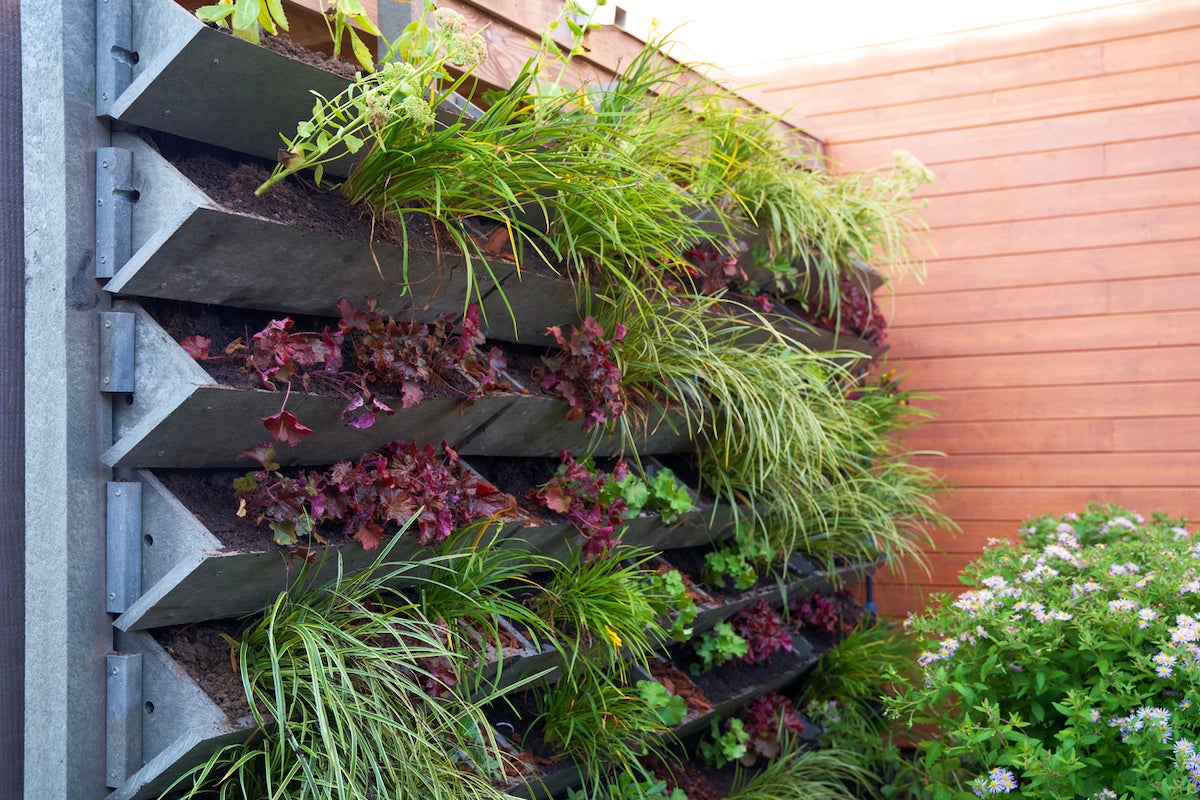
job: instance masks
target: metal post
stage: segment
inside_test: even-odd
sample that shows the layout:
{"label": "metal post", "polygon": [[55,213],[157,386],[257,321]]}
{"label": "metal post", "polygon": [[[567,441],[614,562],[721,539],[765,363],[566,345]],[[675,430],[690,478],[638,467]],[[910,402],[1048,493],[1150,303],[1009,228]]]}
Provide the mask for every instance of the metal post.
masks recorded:
{"label": "metal post", "polygon": [[[24,149],[24,288],[24,507],[25,529],[36,533],[25,537],[24,737],[23,796],[28,800],[98,800],[105,796],[106,655],[111,651],[112,625],[102,600],[105,594],[105,485],[111,474],[100,462],[101,451],[111,443],[111,404],[98,388],[99,345],[97,315],[107,303],[95,278],[95,150],[109,144],[107,124],[96,117],[96,0],[26,0],[21,5],[22,126]],[[0,776],[11,774],[7,757]]]}

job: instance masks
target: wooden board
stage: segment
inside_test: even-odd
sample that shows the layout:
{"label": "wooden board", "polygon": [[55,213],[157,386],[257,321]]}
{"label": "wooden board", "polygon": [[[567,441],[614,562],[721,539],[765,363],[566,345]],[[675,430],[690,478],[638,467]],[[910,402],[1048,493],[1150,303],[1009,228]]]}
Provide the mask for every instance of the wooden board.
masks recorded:
{"label": "wooden board", "polygon": [[905,357],[922,358],[953,356],[1054,352],[1065,353],[1078,351],[1195,345],[1200,327],[1200,310],[1114,315],[1093,314],[1046,319],[1001,321],[944,325],[933,327],[896,330],[889,338],[894,349],[893,356],[901,360]]}
{"label": "wooden board", "polygon": [[1099,313],[1118,314],[1195,310],[1200,308],[1200,270],[1193,275],[1069,284],[1053,292],[1044,286],[1008,288],[994,288],[942,293],[926,293],[904,297],[901,308],[904,316],[892,316],[890,331],[949,324],[996,321],[1044,319],[1068,316],[1087,316]]}

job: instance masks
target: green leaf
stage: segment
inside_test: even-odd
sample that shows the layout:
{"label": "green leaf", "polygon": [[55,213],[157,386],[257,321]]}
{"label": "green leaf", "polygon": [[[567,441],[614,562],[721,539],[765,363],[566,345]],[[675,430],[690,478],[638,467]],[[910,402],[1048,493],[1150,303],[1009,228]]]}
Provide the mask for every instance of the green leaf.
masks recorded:
{"label": "green leaf", "polygon": [[204,22],[209,23],[225,24],[228,17],[234,13],[236,7],[228,5],[212,5],[200,7],[194,12],[197,18]]}
{"label": "green leaf", "polygon": [[[261,4],[260,0],[237,0],[236,7],[233,15],[232,24],[235,31],[244,31],[253,29],[257,29]],[[258,34],[255,30],[255,40]]]}

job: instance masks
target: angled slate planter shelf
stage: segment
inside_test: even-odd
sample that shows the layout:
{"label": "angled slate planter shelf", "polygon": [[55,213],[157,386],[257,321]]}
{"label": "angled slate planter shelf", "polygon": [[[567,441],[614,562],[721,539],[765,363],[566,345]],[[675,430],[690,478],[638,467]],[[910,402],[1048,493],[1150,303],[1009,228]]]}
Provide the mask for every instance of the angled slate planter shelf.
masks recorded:
{"label": "angled slate planter shelf", "polygon": [[[241,467],[248,463],[237,459],[238,453],[270,437],[261,420],[280,411],[284,400],[283,393],[260,389],[236,389],[220,384],[135,302],[118,301],[113,310],[135,315],[134,388],[128,402],[114,401],[114,444],[102,458],[113,467]],[[406,410],[396,401],[394,415],[381,415],[373,427],[361,431],[339,421],[346,399],[337,394],[323,395],[292,392],[286,408],[315,431],[295,447],[279,446],[276,457],[282,464],[326,464],[374,450],[385,442],[400,439],[436,444],[445,439],[452,447],[513,402],[516,396],[508,393],[485,396],[468,405],[455,398],[429,398]]]}
{"label": "angled slate planter shelf", "polygon": [[[430,321],[444,315],[461,313],[468,294],[465,260],[453,248],[440,252],[408,248],[408,286],[398,285],[406,254],[397,244],[350,239],[296,227],[260,216],[230,210],[204,193],[142,139],[128,134],[114,134],[109,158],[131,161],[129,185],[137,192],[136,202],[119,193],[108,202],[119,205],[127,202],[129,222],[114,222],[113,244],[98,243],[98,251],[112,250],[113,276],[104,288],[117,295],[158,298],[301,314],[334,315],[335,304],[345,296],[357,303],[365,296],[374,296],[392,315]],[[485,312],[494,321],[508,316],[502,301],[492,297],[495,288],[482,265],[475,264]],[[514,263],[498,258],[488,263],[497,280],[503,280],[517,269]],[[544,327],[522,325],[520,333],[545,335]],[[106,156],[102,154],[98,163],[103,173]]]}
{"label": "angled slate planter shelf", "polygon": [[[274,161],[281,144],[280,133],[294,134],[297,123],[311,116],[314,90],[329,98],[346,88],[347,80],[208,27],[172,0],[103,0],[98,7],[97,76],[97,113],[128,124],[159,130]],[[332,165],[335,174],[344,174],[350,164]]]}
{"label": "angled slate planter shelf", "polygon": [[713,718],[722,718],[732,714],[755,698],[784,686],[816,664],[825,649],[816,647],[803,636],[792,636],[792,652],[780,652],[773,655],[772,660],[779,659],[787,664],[781,669],[766,664],[753,666],[748,669],[763,673],[764,677],[750,682],[744,687],[729,691],[720,679],[721,667],[692,677],[693,683],[703,690],[712,707],[710,711],[687,718],[672,731],[676,736],[681,737],[706,729]]}
{"label": "angled slate planter shelf", "polygon": [[[519,455],[542,457],[554,457],[562,450],[602,457],[618,455],[625,451],[625,443],[619,434],[597,429],[584,432],[581,421],[567,420],[568,405],[562,399],[531,394],[505,409],[502,415],[490,421],[460,443],[462,455],[481,456]],[[634,433],[634,446],[640,455],[655,455],[691,452],[695,449],[692,436],[687,432],[682,415],[655,409],[647,411],[649,424],[637,427]]]}
{"label": "angled slate planter shelf", "polygon": [[[135,541],[124,542],[125,552],[133,550],[140,561],[140,587],[113,623],[120,630],[137,630],[238,616],[263,609],[279,592],[297,587],[302,563],[298,556],[289,561],[286,552],[270,544],[270,533],[264,529],[262,550],[229,549],[151,470],[122,471],[123,477],[141,484],[140,530],[131,531]],[[304,576],[305,587],[333,580],[339,569],[347,576],[363,571],[377,561],[379,550],[365,550],[355,541],[318,550],[316,561]],[[517,520],[493,522],[485,535],[502,544],[530,529]],[[413,536],[393,545],[388,560],[400,561],[430,552]],[[230,516],[235,513],[232,486],[229,491]]]}
{"label": "angled slate planter shelf", "polygon": [[149,634],[142,632],[124,633],[117,630],[113,641],[118,652],[141,655],[141,684],[130,688],[140,699],[130,710],[141,718],[132,722],[141,730],[141,755],[133,763],[134,771],[124,780],[109,780],[120,785],[108,796],[108,800],[140,800],[158,797],[172,782],[189,769],[203,762],[220,747],[249,739],[257,729],[252,717],[232,718],[216,704]]}
{"label": "angled slate planter shelf", "polygon": [[[699,613],[691,626],[695,636],[707,631],[720,622],[761,599],[770,605],[777,605],[784,600],[853,585],[878,564],[849,564],[830,572],[818,569],[802,557],[793,556],[788,562],[782,575],[774,582],[724,597],[714,593],[714,604],[699,608]],[[662,560],[671,567],[671,552],[663,553]],[[707,587],[703,587],[708,593],[713,594]]]}
{"label": "angled slate planter shelf", "polygon": [[[118,630],[113,638],[118,655],[138,655],[141,665],[141,680],[137,685],[125,687],[135,701],[129,704],[131,713],[137,713],[140,718],[132,722],[141,730],[141,746],[128,777],[111,781],[118,785],[106,800],[140,800],[157,797],[186,771],[203,762],[221,746],[250,740],[258,729],[252,716],[233,718],[187,673],[152,635],[144,631],[125,632]],[[531,673],[543,671],[547,664],[545,653],[532,645],[502,619],[501,626],[512,633],[518,646],[499,674],[499,685],[507,685]],[[482,675],[495,674],[495,661],[481,667]]]}

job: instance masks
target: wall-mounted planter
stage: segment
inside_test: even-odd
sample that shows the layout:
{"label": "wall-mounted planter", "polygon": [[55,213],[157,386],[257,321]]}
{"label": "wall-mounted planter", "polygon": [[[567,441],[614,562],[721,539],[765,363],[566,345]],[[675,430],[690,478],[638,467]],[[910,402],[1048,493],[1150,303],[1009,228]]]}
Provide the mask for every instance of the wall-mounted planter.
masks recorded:
{"label": "wall-mounted planter", "polygon": [[[97,52],[97,113],[128,124],[159,130],[274,161],[281,143],[280,133],[292,135],[298,122],[311,117],[314,91],[330,98],[346,88],[347,80],[206,26],[172,0],[106,0],[99,5]],[[344,174],[350,164],[332,165],[335,174]]]}
{"label": "wall-mounted planter", "polygon": [[[246,466],[236,455],[270,437],[261,420],[281,410],[284,394],[263,389],[237,389],[221,385],[136,303],[121,301],[114,304],[114,310],[135,315],[135,386],[129,402],[114,402],[114,445],[104,454],[104,462],[115,467],[203,467]],[[286,408],[315,431],[296,446],[277,447],[277,459],[284,464],[326,464],[372,451],[385,442],[400,439],[438,445],[443,439],[453,447],[513,402],[516,396],[507,393],[485,396],[468,405],[455,398],[429,398],[406,410],[393,401],[394,415],[379,415],[374,426],[363,431],[346,425],[339,419],[346,402],[342,396],[292,392]]]}
{"label": "wall-mounted planter", "polygon": [[712,705],[711,711],[686,718],[673,732],[676,736],[682,737],[708,728],[712,719],[729,716],[754,699],[788,684],[815,664],[824,651],[800,636],[793,636],[791,652],[780,651],[773,655],[768,663],[747,666],[739,665],[739,678],[735,681],[729,680],[727,671],[721,667],[691,678],[702,691]]}
{"label": "wall-mounted planter", "polygon": [[140,686],[129,687],[142,695],[135,707],[141,718],[132,722],[141,729],[141,756],[135,763],[136,770],[108,796],[108,800],[140,800],[158,797],[172,782],[189,769],[204,762],[213,752],[225,745],[247,740],[257,730],[252,717],[233,719],[215,703],[151,636],[143,632],[124,633],[118,630],[115,635],[115,647],[119,652],[141,654],[142,678]]}
{"label": "wall-mounted planter", "polygon": [[[149,470],[138,470],[125,476],[141,483],[141,528],[130,533],[137,540],[126,544],[140,555],[141,590],[113,623],[121,630],[138,630],[242,615],[260,610],[281,591],[294,587],[300,577],[300,558],[289,560],[284,550],[270,545],[259,552],[230,549]],[[305,585],[317,585],[332,579],[340,568],[346,576],[364,570],[377,560],[379,550],[365,550],[355,541],[319,554],[305,576]],[[430,551],[412,538],[394,544],[389,559],[404,560]],[[521,527],[517,522],[494,523],[486,533],[493,538],[504,538]],[[230,516],[233,512],[233,489],[229,489]],[[263,541],[267,545],[270,534],[264,530]]]}
{"label": "wall-mounted planter", "polygon": [[[116,225],[112,278],[105,287],[110,293],[305,314],[332,315],[335,304],[345,296],[359,303],[364,296],[375,296],[391,314],[430,321],[445,314],[460,314],[469,295],[465,262],[455,248],[408,248],[408,285],[401,285],[405,251],[395,243],[344,238],[328,233],[304,229],[253,214],[230,210],[200,189],[140,138],[126,134],[113,134],[113,148],[130,153],[132,176],[129,183],[138,191],[136,202],[130,202],[128,226]],[[475,273],[486,314],[493,323],[509,314],[501,301],[491,296],[495,289],[488,270],[500,281],[514,273],[517,265],[499,258],[482,265],[476,260]],[[521,325],[520,334],[545,335],[543,327]],[[568,322],[574,315],[573,301],[560,312]],[[127,197],[115,197],[110,203],[128,202]]]}
{"label": "wall-mounted planter", "polygon": [[[792,556],[776,580],[742,592],[727,593],[723,596],[714,595],[714,604],[700,607],[700,612],[692,626],[695,636],[705,632],[720,622],[761,599],[769,605],[778,605],[784,600],[852,585],[860,580],[865,573],[875,568],[876,564],[849,564],[830,572],[818,569],[804,558]],[[672,563],[672,554],[668,552],[662,558],[669,565],[675,567]],[[693,570],[683,570],[691,580],[697,581],[699,576],[692,574]]]}
{"label": "wall-mounted planter", "polygon": [[[617,455],[628,450],[621,435],[597,427],[591,431],[583,431],[581,421],[567,420],[568,405],[561,399],[537,395],[531,395],[506,408],[504,413],[461,442],[460,452],[465,455],[480,456],[496,456],[516,454],[541,457],[554,457],[562,450],[601,457]],[[654,409],[646,411],[649,417],[645,426],[636,426],[633,445],[639,454],[650,455],[691,452],[695,449],[692,437],[686,428],[681,414]]]}

